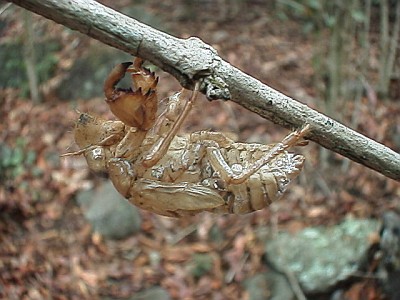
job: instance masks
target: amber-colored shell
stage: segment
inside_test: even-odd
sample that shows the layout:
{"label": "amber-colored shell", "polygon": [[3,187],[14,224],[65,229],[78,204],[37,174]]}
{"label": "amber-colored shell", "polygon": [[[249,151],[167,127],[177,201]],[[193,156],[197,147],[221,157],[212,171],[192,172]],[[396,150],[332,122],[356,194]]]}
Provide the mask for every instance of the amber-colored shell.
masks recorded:
{"label": "amber-colored shell", "polygon": [[142,59],[138,58],[136,58],[133,63],[133,64],[129,66],[126,72],[129,72],[131,75],[133,86],[134,89],[137,90],[141,89],[143,94],[146,94],[151,90],[155,91],[158,83],[158,77],[155,77],[155,76],[154,72],[151,72],[147,69],[142,67],[143,61]]}
{"label": "amber-colored shell", "polygon": [[119,142],[123,138],[124,134],[124,123],[117,121],[107,121],[103,119],[92,116],[86,113],[82,113],[79,118],[77,123],[75,127],[74,134],[75,141],[80,148],[83,149],[90,146],[102,144],[103,146],[112,145]]}
{"label": "amber-colored shell", "polygon": [[[104,92],[106,97],[106,101],[114,115],[127,125],[131,127],[135,127],[141,130],[149,130],[154,124],[156,116],[158,101],[156,91],[158,80],[153,73],[142,67],[143,60],[136,58],[133,64],[129,62],[120,64],[115,67],[107,78],[104,84]],[[124,89],[116,88],[117,83],[124,77],[126,72],[131,74],[133,89]]]}

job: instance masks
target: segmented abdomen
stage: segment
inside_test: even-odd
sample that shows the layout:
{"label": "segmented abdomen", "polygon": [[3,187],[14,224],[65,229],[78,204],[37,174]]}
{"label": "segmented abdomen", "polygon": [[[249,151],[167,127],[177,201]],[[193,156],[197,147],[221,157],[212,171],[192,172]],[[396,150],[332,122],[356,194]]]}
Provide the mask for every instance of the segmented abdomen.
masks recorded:
{"label": "segmented abdomen", "polygon": [[[247,180],[241,184],[225,185],[225,191],[220,191],[226,201],[226,206],[217,209],[217,212],[222,212],[239,214],[243,214],[262,209],[281,197],[287,186],[291,180],[298,176],[304,164],[304,157],[301,155],[283,152],[270,162],[262,167]],[[243,168],[252,163],[267,153],[273,145],[234,143],[230,148],[223,150],[227,163],[233,168]]]}

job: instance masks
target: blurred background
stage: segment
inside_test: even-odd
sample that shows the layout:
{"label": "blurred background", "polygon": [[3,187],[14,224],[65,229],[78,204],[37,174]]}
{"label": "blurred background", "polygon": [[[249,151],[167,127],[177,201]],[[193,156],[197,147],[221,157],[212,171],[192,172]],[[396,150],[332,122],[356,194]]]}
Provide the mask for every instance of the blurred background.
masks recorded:
{"label": "blurred background", "polygon": [[[0,296],[9,299],[383,299],[395,299],[400,283],[391,281],[400,270],[400,184],[377,173],[314,144],[292,150],[304,155],[307,160],[304,171],[289,187],[283,198],[264,210],[241,216],[204,213],[195,217],[176,219],[162,217],[137,209],[121,199],[107,180],[91,173],[82,157],[59,158],[61,154],[79,149],[74,143],[72,130],[80,112],[88,112],[110,119],[114,118],[103,101],[102,82],[115,64],[133,59],[128,55],[19,7],[0,1],[0,208]],[[271,0],[111,1],[100,2],[153,27],[182,38],[196,36],[214,47],[223,59],[275,89],[335,119],[398,152],[400,148],[400,2],[395,0]],[[203,96],[182,130],[186,132],[205,129],[235,133],[241,141],[267,143],[278,142],[289,132],[231,102],[207,101]],[[160,79],[158,89],[162,99],[181,89],[179,83],[169,75],[153,67]]]}

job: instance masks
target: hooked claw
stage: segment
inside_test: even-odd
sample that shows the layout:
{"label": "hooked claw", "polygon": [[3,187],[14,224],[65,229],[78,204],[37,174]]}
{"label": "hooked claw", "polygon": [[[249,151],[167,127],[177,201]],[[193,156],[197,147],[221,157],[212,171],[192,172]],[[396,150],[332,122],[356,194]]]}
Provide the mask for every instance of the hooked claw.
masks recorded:
{"label": "hooked claw", "polygon": [[[127,62],[118,65],[111,71],[104,84],[104,91],[106,98],[106,102],[114,115],[127,125],[131,127],[135,127],[142,130],[149,130],[153,125],[155,121],[157,109],[157,101],[156,88],[158,81],[154,74],[142,67],[143,62],[141,58],[136,58],[133,63]],[[127,72],[131,74],[133,89],[124,89],[115,87]]]}
{"label": "hooked claw", "polygon": [[132,62],[126,62],[119,64],[114,67],[106,79],[104,83],[104,93],[108,101],[113,101],[117,96],[118,98],[118,92],[119,92],[123,91],[120,89],[116,89],[116,86],[119,82],[125,75],[125,73],[129,66],[132,65]]}

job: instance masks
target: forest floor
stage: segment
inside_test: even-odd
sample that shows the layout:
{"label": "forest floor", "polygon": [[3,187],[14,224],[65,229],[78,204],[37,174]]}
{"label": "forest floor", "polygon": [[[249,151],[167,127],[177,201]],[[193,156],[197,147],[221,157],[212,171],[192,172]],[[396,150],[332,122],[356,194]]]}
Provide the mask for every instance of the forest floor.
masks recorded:
{"label": "forest floor", "polygon": [[[346,217],[379,219],[387,210],[400,210],[400,184],[335,154],[331,154],[326,164],[321,162],[321,148],[313,144],[293,150],[306,156],[307,161],[304,172],[290,187],[282,199],[267,208],[248,215],[227,215],[219,216],[207,213],[180,219],[172,219],[141,211],[142,220],[140,232],[124,240],[108,240],[93,232],[74,198],[80,191],[96,186],[100,181],[95,175],[91,174],[82,158],[59,158],[70,149],[75,149],[72,131],[78,115],[74,109],[93,112],[108,118],[113,118],[101,98],[77,99],[73,102],[59,101],[49,88],[42,103],[36,104],[21,96],[19,88],[3,88],[0,92],[0,131],[3,160],[6,153],[10,159],[0,175],[0,298],[9,299],[123,299],[147,288],[157,286],[165,288],[173,299],[245,299],[249,296],[242,284],[243,280],[266,270],[267,266],[263,262],[264,242],[260,236],[267,231],[286,230],[296,232],[308,226],[337,224]],[[217,49],[221,57],[272,87],[320,111],[324,111],[324,103],[317,98],[317,92],[313,85],[312,44],[295,21],[283,21],[272,17],[270,12],[258,0],[249,8],[239,7],[239,11],[224,11],[225,6],[213,6],[214,11],[181,5],[172,6],[172,1],[150,1],[140,8],[164,26],[164,30],[181,37],[197,36]],[[182,131],[205,129],[234,132],[241,141],[266,143],[280,141],[288,132],[231,102],[207,102],[203,97]],[[358,107],[351,100],[344,102],[339,119],[350,125],[355,107],[358,115],[354,129],[400,152],[399,101],[381,101],[375,97],[364,96]],[[65,73],[70,69],[74,59],[85,52],[85,47],[94,41],[37,16],[33,19],[40,23],[49,35],[59,36],[62,47],[57,54],[59,61],[57,67]],[[180,89],[179,84],[169,75],[157,70],[160,77],[159,92],[164,96]],[[2,41],[24,31],[18,18],[10,18],[0,34]],[[359,284],[346,289],[347,300],[362,299]],[[206,253],[211,259],[211,265],[203,268],[195,259]],[[370,299],[381,299],[380,290],[371,285]],[[214,227],[224,234],[218,241],[212,235]],[[76,38],[80,44],[74,48],[67,48],[67,44]],[[114,8],[121,9],[126,3],[122,1]],[[64,89],[75,89],[70,85]]]}

